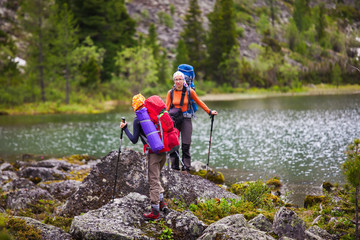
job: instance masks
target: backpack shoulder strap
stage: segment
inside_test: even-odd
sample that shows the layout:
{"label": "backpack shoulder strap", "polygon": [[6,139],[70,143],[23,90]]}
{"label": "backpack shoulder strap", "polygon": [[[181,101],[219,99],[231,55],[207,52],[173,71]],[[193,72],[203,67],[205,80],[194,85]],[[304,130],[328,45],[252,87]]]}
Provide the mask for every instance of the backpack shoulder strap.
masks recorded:
{"label": "backpack shoulder strap", "polygon": [[180,104],[180,107],[182,107],[184,102],[185,95],[187,91],[188,88],[187,87],[183,87],[182,92]]}
{"label": "backpack shoulder strap", "polygon": [[192,109],[192,105],[191,100],[192,102],[191,95],[191,89],[192,88],[188,87],[188,110],[194,110]]}
{"label": "backpack shoulder strap", "polygon": [[170,109],[173,108],[174,108],[173,101],[174,88],[173,87],[170,91],[171,102],[170,103]]}

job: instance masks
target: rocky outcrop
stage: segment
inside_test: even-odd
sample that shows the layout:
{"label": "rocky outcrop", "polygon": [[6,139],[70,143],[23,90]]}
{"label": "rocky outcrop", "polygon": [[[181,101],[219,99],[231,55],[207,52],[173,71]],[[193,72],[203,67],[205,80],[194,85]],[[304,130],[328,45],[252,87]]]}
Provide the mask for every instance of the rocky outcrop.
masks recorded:
{"label": "rocky outcrop", "polygon": [[[139,33],[148,34],[149,27],[151,23],[155,23],[159,41],[163,47],[169,50],[168,53],[169,57],[173,58],[175,57],[172,50],[176,48],[177,43],[183,30],[185,23],[184,18],[189,9],[189,4],[190,0],[172,0],[174,1],[160,0],[147,1],[141,0],[126,1],[126,7],[130,16],[137,20],[137,32]],[[242,56],[252,59],[256,58],[257,52],[249,47],[253,43],[263,45],[262,40],[262,36],[253,24],[245,21],[239,21],[236,27],[244,29],[243,37],[238,37],[241,57]],[[274,2],[277,9],[280,9],[277,14],[277,20],[274,27],[279,30],[286,24],[287,24],[291,15],[291,10],[287,5],[280,1]],[[204,29],[209,30],[209,25],[208,14],[212,12],[215,4],[216,0],[210,0],[206,1],[198,1],[198,4],[201,11],[201,15]],[[254,8],[268,7],[267,3],[263,0],[257,0],[252,2],[251,7]],[[250,16],[255,23],[259,20],[255,14]],[[167,20],[173,24],[166,24],[163,17],[166,14],[169,20]],[[277,38],[282,38],[279,33]]]}
{"label": "rocky outcrop", "polygon": [[5,191],[14,191],[18,189],[25,188],[34,188],[36,185],[31,181],[25,178],[17,178],[19,179],[14,179],[11,181],[2,186],[2,190]]}
{"label": "rocky outcrop", "polygon": [[[105,156],[92,170],[88,176],[84,180],[76,193],[71,196],[64,205],[61,210],[61,215],[74,216],[86,212],[90,210],[97,209],[106,204],[112,199],[113,191],[115,180],[115,172],[118,152],[114,151]],[[182,173],[178,171],[174,171],[164,168],[161,177],[162,185],[165,190],[165,198],[176,198],[184,201],[188,205],[200,198],[208,199],[216,196],[219,198],[231,198],[240,199],[237,195],[231,193],[200,177]],[[131,192],[135,192],[149,196],[149,187],[147,177],[146,157],[138,152],[127,149],[122,152],[118,166],[116,191],[115,198],[123,197]]]}
{"label": "rocky outcrop", "polygon": [[312,234],[321,238],[322,239],[327,240],[336,239],[336,236],[334,236],[326,231],[315,225],[316,226],[312,226],[305,231],[308,232]]}
{"label": "rocky outcrop", "polygon": [[66,181],[57,182],[53,182],[46,184],[40,183],[39,186],[44,189],[45,189],[53,196],[57,199],[61,201],[65,200],[78,190],[80,185],[81,185],[81,182],[73,180],[64,180]]}
{"label": "rocky outcrop", "polygon": [[59,170],[67,171],[71,170],[74,166],[74,165],[69,163],[64,160],[52,159],[47,159],[49,160],[45,160],[38,162],[33,163],[31,166],[38,167],[51,168]]}
{"label": "rocky outcrop", "polygon": [[72,239],[71,235],[59,228],[54,226],[41,223],[41,222],[31,218],[25,217],[20,217],[21,219],[25,221],[27,225],[29,225],[33,226],[41,231],[41,235],[42,239],[47,240],[70,240]]}
{"label": "rocky outcrop", "polygon": [[43,167],[24,167],[26,168],[20,170],[19,173],[20,176],[26,178],[32,179],[39,182],[42,181],[61,180],[65,180],[68,175],[64,172],[56,169]]}
{"label": "rocky outcrop", "polygon": [[[112,199],[118,151],[111,152],[99,161],[94,161],[81,165],[69,163],[52,159],[38,162],[17,162],[13,168],[6,164],[0,174],[0,179],[3,184],[2,191],[6,198],[0,202],[0,211],[6,213],[5,209],[12,209],[16,215],[20,210],[40,203],[42,199],[65,201],[60,211],[63,215],[74,216],[69,234],[56,227],[42,223],[30,218],[23,218],[27,224],[32,225],[41,230],[43,239],[159,239],[165,232],[174,239],[249,239],[272,240],[275,233],[281,240],[290,239],[327,240],[337,238],[316,226],[305,229],[305,223],[291,210],[282,206],[275,215],[273,223],[261,214],[247,222],[243,215],[239,214],[228,216],[208,226],[201,221],[188,209],[181,212],[170,209],[167,214],[161,213],[161,220],[148,222],[143,219],[143,213],[150,210],[149,189],[147,177],[147,161],[145,156],[132,150],[124,150],[120,157],[118,166],[116,194],[114,202]],[[240,199],[237,195],[231,193],[202,177],[171,170],[165,167],[161,174],[161,181],[165,191],[165,199],[177,198],[185,207],[199,200],[211,198],[225,198]],[[68,176],[72,176],[72,172],[88,169],[92,167],[90,174],[81,182],[72,180],[65,180],[42,182],[35,184],[28,178],[38,178],[50,175],[58,170]],[[199,171],[205,166],[199,164]],[[25,175],[28,170],[31,174]]]}
{"label": "rocky outcrop", "polygon": [[268,240],[274,240],[274,238],[259,230],[252,228],[246,220],[242,214],[236,214],[224,218],[212,224],[204,231],[199,240],[222,239],[247,239]]}
{"label": "rocky outcrop", "polygon": [[13,179],[17,179],[18,177],[16,173],[12,171],[2,171],[0,177],[0,183],[1,185],[5,184]]}
{"label": "rocky outcrop", "polygon": [[[147,197],[138,193],[131,193],[122,198],[113,200],[114,202],[107,204],[96,210],[92,210],[80,216],[76,216],[73,221],[71,227],[70,232],[75,239],[157,239],[161,234],[161,229],[153,229],[153,224],[148,222],[143,219],[142,212],[150,205],[150,199]],[[164,222],[175,229],[181,239],[196,239],[202,232],[206,226],[206,225],[201,222],[191,213],[187,211],[182,212],[182,213],[171,210],[164,219]]]}
{"label": "rocky outcrop", "polygon": [[[149,1],[139,0],[135,0],[126,2],[126,7],[130,15],[137,20],[137,32],[148,34],[149,27],[152,22],[156,25],[157,29],[158,38],[162,46],[168,49],[175,49],[179,37],[185,23],[183,19],[189,8],[189,0],[174,0],[170,1],[158,0]],[[202,12],[203,24],[206,30],[208,27],[208,21],[207,16],[213,9],[216,0],[210,0],[206,1],[197,1]],[[165,14],[168,15],[172,24],[165,24],[161,17]]]}
{"label": "rocky outcrop", "polygon": [[273,230],[277,235],[281,237],[284,236],[299,240],[301,240],[305,239],[305,228],[306,226],[304,221],[298,217],[298,215],[293,211],[284,207],[281,207],[279,211],[275,214],[273,225]]}
{"label": "rocky outcrop", "polygon": [[42,189],[37,187],[38,188],[27,189],[23,188],[18,190],[18,191],[11,192],[7,195],[6,202],[6,207],[13,210],[20,210],[24,209],[28,207],[28,204],[34,204],[38,203],[38,201],[43,199],[50,200],[54,200],[53,196],[50,195],[48,191]]}
{"label": "rocky outcrop", "polygon": [[259,215],[249,221],[249,224],[262,231],[267,232],[271,232],[272,230],[272,225],[271,221],[266,218],[263,214],[259,214]]}
{"label": "rocky outcrop", "polygon": [[[118,152],[117,151],[113,151],[103,158],[101,160],[91,171],[89,175],[85,178],[79,188],[67,201],[64,205],[61,211],[61,215],[73,216],[87,212],[90,210],[97,209],[109,202],[112,199],[115,181],[115,175]],[[145,156],[137,152],[130,150],[126,150],[121,153],[117,174],[116,198],[125,196],[131,192],[137,192],[149,195],[149,189],[145,172],[146,166],[146,161]]]}
{"label": "rocky outcrop", "polygon": [[10,163],[2,163],[0,166],[0,171],[13,171],[14,170],[13,167]]}
{"label": "rocky outcrop", "polygon": [[165,222],[168,227],[174,230],[174,235],[182,239],[197,239],[202,233],[207,226],[196,217],[191,211],[187,210],[182,212],[174,211],[171,210],[170,213],[165,216],[164,219]]}

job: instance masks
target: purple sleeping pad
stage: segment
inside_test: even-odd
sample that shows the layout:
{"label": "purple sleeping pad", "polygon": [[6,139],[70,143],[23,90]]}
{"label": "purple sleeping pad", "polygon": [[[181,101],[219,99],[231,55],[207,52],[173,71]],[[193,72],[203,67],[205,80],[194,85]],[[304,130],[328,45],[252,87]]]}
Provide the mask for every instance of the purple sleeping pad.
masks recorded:
{"label": "purple sleeping pad", "polygon": [[152,151],[156,153],[163,149],[164,147],[163,143],[154,124],[151,120],[146,108],[145,107],[141,109],[136,111],[136,115],[147,138],[147,140],[149,144]]}

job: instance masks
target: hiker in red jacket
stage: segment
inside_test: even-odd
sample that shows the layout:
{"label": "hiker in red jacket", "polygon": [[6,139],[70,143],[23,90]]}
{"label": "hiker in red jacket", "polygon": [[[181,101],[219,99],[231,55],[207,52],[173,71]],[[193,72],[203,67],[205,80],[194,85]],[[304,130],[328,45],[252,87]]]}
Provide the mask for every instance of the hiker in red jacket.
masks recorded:
{"label": "hiker in red jacket", "polygon": [[[173,79],[176,86],[167,93],[166,104],[166,109],[170,114],[173,118],[175,122],[175,126],[179,131],[181,135],[182,162],[183,162],[185,166],[183,166],[182,171],[190,171],[191,163],[191,158],[190,149],[192,133],[192,117],[187,112],[191,106],[191,102],[189,100],[193,100],[206,112],[210,115],[217,115],[217,110],[210,110],[203,101],[199,98],[194,90],[188,87],[185,81],[185,77],[183,73],[178,71],[173,74]],[[180,170],[179,165],[179,155],[175,152],[170,154],[171,164],[172,169]]]}
{"label": "hiker in red jacket", "polygon": [[[148,169],[148,178],[150,189],[151,211],[150,213],[145,213],[143,217],[147,220],[151,220],[159,218],[160,212],[161,211],[167,212],[168,210],[167,206],[164,200],[164,190],[161,185],[160,178],[160,173],[166,161],[166,152],[159,153],[155,153],[147,151]],[[127,127],[127,122],[122,122],[120,126],[125,132],[128,137],[133,144],[137,144],[139,137],[143,144],[147,144],[147,139],[141,126],[140,122],[136,116],[133,122],[133,133],[132,135]],[[132,102],[132,106],[135,112],[143,107],[145,101],[145,97],[140,94],[133,96]]]}

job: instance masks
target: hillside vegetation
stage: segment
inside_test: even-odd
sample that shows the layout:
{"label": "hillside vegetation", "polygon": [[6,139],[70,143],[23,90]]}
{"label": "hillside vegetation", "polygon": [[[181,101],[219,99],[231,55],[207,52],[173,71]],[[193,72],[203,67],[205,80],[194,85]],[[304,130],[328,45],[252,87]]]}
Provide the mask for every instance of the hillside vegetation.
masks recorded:
{"label": "hillside vegetation", "polygon": [[262,88],[277,92],[300,91],[305,85],[322,83],[337,85],[358,83],[360,72],[358,51],[360,47],[360,1],[260,0],[256,1],[244,0],[201,1],[197,0],[177,1],[167,5],[164,1],[148,1],[134,0],[130,1],[78,0],[33,0],[4,0],[0,4],[0,108],[7,109],[26,104],[30,106],[39,103],[50,102],[63,108],[63,104],[78,105],[88,104],[89,99],[96,104],[111,100],[124,100],[141,91],[146,97],[152,94],[165,94],[172,86],[171,76],[179,63],[187,63],[194,66],[196,73],[197,94],[212,93],[244,92],[251,88]]}

